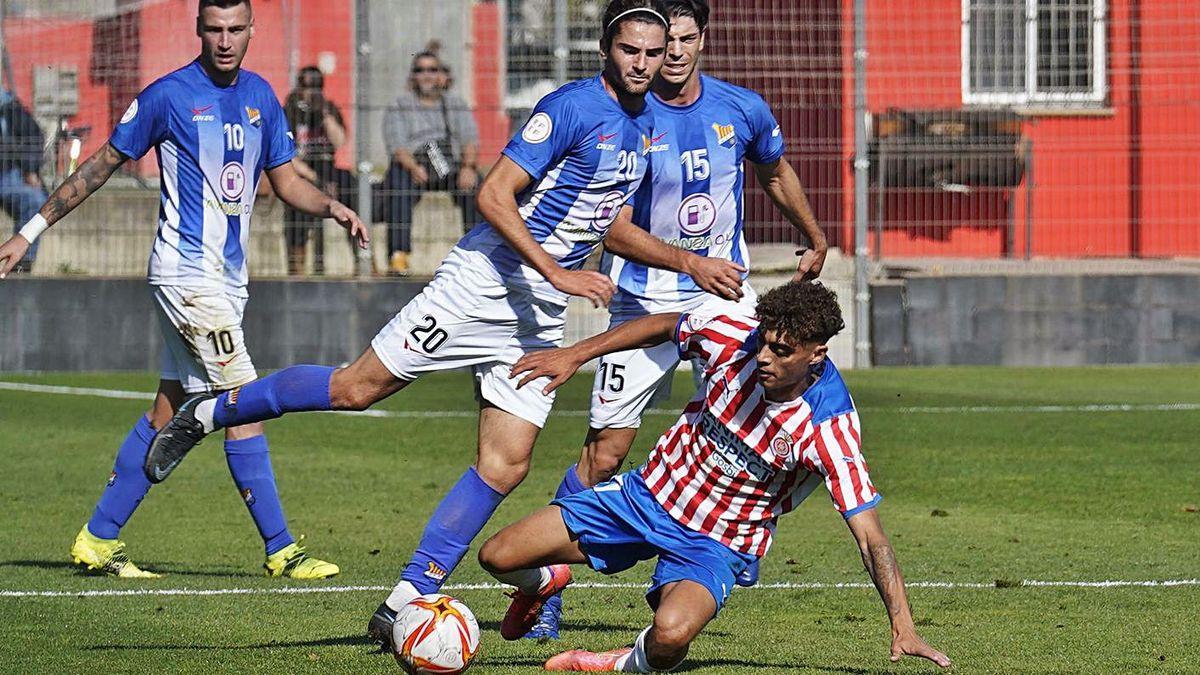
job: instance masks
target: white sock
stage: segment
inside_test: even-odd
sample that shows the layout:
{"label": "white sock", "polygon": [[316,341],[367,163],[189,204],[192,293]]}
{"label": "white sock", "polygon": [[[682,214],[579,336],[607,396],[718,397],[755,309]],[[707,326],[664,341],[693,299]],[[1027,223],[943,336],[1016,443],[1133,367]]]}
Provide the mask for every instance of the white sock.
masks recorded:
{"label": "white sock", "polygon": [[195,407],[194,415],[198,421],[200,421],[206,434],[211,433],[215,430],[215,424],[214,417],[217,398],[214,398],[203,401]]}
{"label": "white sock", "polygon": [[401,580],[396,584],[388,597],[385,601],[385,604],[394,611],[398,611],[411,601],[421,595],[413,585],[409,581]]}
{"label": "white sock", "polygon": [[534,595],[547,583],[551,580],[551,573],[548,567],[529,568],[506,573],[497,573],[492,575],[496,580],[508,585],[514,586],[521,591],[529,595]]}
{"label": "white sock", "polygon": [[615,665],[615,670],[619,672],[646,673],[654,672],[648,663],[647,656],[645,652],[644,641],[651,627],[648,627],[640,633],[635,642],[632,653],[618,659]]}

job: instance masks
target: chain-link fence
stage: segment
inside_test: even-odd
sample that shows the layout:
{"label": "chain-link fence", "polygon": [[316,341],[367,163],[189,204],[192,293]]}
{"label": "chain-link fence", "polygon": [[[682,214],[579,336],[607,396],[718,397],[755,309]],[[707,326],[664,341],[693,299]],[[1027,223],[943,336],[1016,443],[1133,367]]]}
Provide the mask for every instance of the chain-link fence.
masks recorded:
{"label": "chain-link fence", "polygon": [[[715,0],[704,65],[709,73],[755,89],[770,103],[788,140],[788,154],[833,245],[853,250],[856,220],[865,225],[865,247],[876,257],[1200,256],[1200,180],[1193,168],[1200,155],[1200,4],[1186,0],[945,0],[917,4],[890,0]],[[257,205],[249,258],[254,276],[408,272],[428,274],[475,216],[470,198],[479,178],[538,99],[564,81],[595,73],[603,0],[442,0],[266,0],[255,3],[256,31],[245,66],[265,76],[287,108],[311,178],[376,220],[372,258],[358,262],[337,228],[298,217],[267,195]],[[38,137],[5,131],[0,201],[17,221],[36,190],[50,189],[103,142],[138,90],[196,56],[195,0],[2,0],[5,106],[22,105],[37,123]],[[35,274],[141,275],[158,213],[157,163],[150,155],[133,164],[43,240]],[[745,209],[747,238],[756,243],[792,242],[796,235],[750,179]],[[866,77],[854,77],[858,60]]]}

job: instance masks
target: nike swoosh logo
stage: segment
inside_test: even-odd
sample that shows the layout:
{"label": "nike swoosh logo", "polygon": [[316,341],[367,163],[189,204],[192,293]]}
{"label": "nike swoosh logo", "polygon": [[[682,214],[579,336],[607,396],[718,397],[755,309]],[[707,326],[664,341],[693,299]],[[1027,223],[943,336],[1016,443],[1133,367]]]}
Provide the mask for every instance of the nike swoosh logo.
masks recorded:
{"label": "nike swoosh logo", "polygon": [[601,142],[606,142],[611,139],[615,137],[619,132],[616,132],[606,135],[598,132],[598,137]]}
{"label": "nike swoosh logo", "polygon": [[214,104],[212,104],[199,108],[193,108],[191,109],[194,115],[198,115],[203,114],[212,108]]}
{"label": "nike swoosh logo", "polygon": [[670,132],[663,132],[663,133],[659,135],[654,137],[651,139],[651,143],[656,143],[667,135]]}
{"label": "nike swoosh logo", "polygon": [[600,396],[598,398],[602,405],[603,404],[608,404],[616,400],[615,398],[613,399],[605,399],[604,397]]}

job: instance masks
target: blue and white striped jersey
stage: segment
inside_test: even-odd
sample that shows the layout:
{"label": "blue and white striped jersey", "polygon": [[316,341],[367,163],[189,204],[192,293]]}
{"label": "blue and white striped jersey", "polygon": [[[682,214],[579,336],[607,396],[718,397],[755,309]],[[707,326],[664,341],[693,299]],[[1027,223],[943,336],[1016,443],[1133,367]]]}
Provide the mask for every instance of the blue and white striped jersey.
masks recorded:
{"label": "blue and white striped jersey", "polygon": [[[596,246],[603,240],[621,207],[631,198],[642,181],[650,155],[655,152],[652,114],[647,106],[637,114],[628,113],[606,90],[600,76],[569,83],[541,99],[523,128],[505,147],[503,154],[523,168],[534,180],[517,198],[519,210],[536,242],[565,269],[579,269]],[[537,298],[565,304],[567,298],[520,258],[488,223],[480,223],[459,242],[460,248],[484,253],[507,283],[528,286]]]}
{"label": "blue and white striped jersey", "polygon": [[130,105],[108,141],[122,154],[137,160],[154,146],[161,174],[161,201],[158,229],[150,259],[148,275],[151,284],[218,290],[245,297],[248,278],[245,255],[256,190],[262,171],[290,162],[294,154],[294,144],[284,113],[269,83],[253,72],[242,69],[235,84],[222,88],[213,83],[197,60],[149,84]]}
{"label": "blue and white striped jersey", "polygon": [[[689,106],[674,106],[664,103],[651,93],[646,100],[656,119],[652,147],[665,150],[650,153],[650,168],[635,198],[634,223],[661,239],[700,255],[728,259],[749,267],[743,228],[744,159],[766,165],[783,157],[784,143],[779,126],[765,101],[757,93],[712,77],[701,76],[701,96]],[[609,310],[615,314],[685,311],[704,293],[689,276],[633,263],[611,254],[605,256],[605,270],[619,287]]]}

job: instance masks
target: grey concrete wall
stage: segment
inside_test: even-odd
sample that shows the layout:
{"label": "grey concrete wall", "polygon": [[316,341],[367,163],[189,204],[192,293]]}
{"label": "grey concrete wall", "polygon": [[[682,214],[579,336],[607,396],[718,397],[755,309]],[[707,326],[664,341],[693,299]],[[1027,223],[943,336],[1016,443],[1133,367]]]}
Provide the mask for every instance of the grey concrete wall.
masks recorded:
{"label": "grey concrete wall", "polygon": [[1151,364],[1200,362],[1200,274],[1141,274],[1137,275],[1024,275],[916,277],[872,285],[872,332],[874,364],[883,365],[1022,365]]}
{"label": "grey concrete wall", "polygon": [[[158,370],[162,342],[149,288],[143,280],[121,279],[44,279],[15,277],[0,283],[0,307],[5,308],[5,320],[0,323],[0,373],[26,371]],[[273,369],[301,362],[338,364],[351,360],[363,351],[377,331],[424,286],[424,281],[379,281],[362,283],[351,281],[261,281],[252,283],[245,321],[248,348],[258,368]]]}

